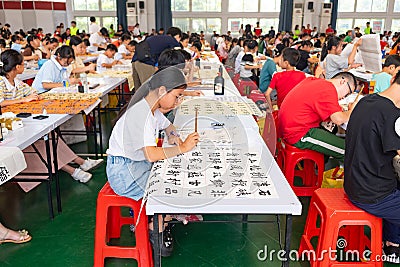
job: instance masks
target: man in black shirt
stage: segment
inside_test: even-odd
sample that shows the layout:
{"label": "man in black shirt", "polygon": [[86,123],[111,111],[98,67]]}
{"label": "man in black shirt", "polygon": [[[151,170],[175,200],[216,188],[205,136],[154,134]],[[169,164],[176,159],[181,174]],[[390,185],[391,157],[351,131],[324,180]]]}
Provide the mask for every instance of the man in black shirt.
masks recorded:
{"label": "man in black shirt", "polygon": [[400,153],[400,71],[392,79],[392,85],[384,92],[367,96],[361,99],[352,112],[346,132],[345,163],[344,167],[345,171],[344,188],[349,198],[355,205],[368,212],[383,219],[383,229],[384,251],[387,261],[400,264],[400,192],[397,179],[392,164],[392,159]]}

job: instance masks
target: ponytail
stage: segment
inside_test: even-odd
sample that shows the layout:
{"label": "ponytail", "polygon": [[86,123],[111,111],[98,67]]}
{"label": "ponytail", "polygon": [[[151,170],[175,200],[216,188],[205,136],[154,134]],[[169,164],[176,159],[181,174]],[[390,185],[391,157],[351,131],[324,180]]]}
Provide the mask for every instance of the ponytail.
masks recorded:
{"label": "ponytail", "polygon": [[321,55],[321,61],[323,61],[326,57],[328,53],[332,48],[333,46],[337,46],[340,44],[341,40],[339,37],[335,36],[331,36],[327,38],[322,48]]}
{"label": "ponytail", "polygon": [[0,76],[5,76],[17,66],[23,64],[23,55],[18,52],[14,50],[10,49],[1,53],[0,58]]}

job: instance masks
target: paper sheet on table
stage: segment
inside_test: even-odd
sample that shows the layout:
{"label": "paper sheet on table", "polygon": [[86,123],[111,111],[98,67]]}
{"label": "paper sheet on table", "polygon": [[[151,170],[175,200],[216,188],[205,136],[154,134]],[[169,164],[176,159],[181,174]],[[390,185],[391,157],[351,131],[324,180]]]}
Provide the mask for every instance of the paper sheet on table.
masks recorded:
{"label": "paper sheet on table", "polygon": [[378,34],[368,34],[370,35],[365,35],[361,37],[362,41],[362,45],[359,48],[359,52],[362,58],[364,65],[364,67],[366,71],[370,71],[376,73],[381,71],[382,69],[382,54],[380,46],[380,38]]}

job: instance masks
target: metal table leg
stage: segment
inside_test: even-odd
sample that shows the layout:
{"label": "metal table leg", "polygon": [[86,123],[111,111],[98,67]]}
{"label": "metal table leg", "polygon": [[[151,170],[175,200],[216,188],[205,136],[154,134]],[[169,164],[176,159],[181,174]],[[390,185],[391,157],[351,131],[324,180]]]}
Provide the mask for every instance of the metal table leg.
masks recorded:
{"label": "metal table leg", "polygon": [[48,205],[49,209],[50,219],[54,219],[54,215],[52,199],[52,195],[51,182],[53,179],[52,166],[52,162],[50,148],[49,136],[47,135],[44,136],[46,152],[47,160],[47,166],[49,177],[47,189],[48,197]]}
{"label": "metal table leg", "polygon": [[283,262],[282,261],[282,266],[287,267],[289,266],[289,262],[290,246],[292,230],[292,215],[288,214],[286,216],[286,221],[285,240],[285,248],[284,246],[285,252],[285,256],[287,260]]}
{"label": "metal table leg", "polygon": [[57,207],[58,213],[61,213],[62,211],[61,199],[60,184],[59,180],[58,161],[57,151],[58,141],[58,134],[56,138],[56,136],[55,131],[52,131],[51,133],[53,153],[53,160],[54,170],[54,174],[56,185],[56,189]]}
{"label": "metal table leg", "polygon": [[[103,149],[102,132],[101,115],[100,103],[97,107],[98,115],[98,123],[99,139],[99,143],[100,157],[103,157]],[[95,137],[96,139],[97,140],[97,134],[96,132]],[[97,145],[97,141],[96,142],[96,146]]]}
{"label": "metal table leg", "polygon": [[155,234],[155,238],[153,246],[154,256],[153,254],[154,260],[154,266],[157,267],[161,266],[161,245],[160,247],[161,240],[160,240],[158,232],[159,232],[159,220],[158,218],[159,214],[154,214],[153,219],[153,232],[158,234]]}

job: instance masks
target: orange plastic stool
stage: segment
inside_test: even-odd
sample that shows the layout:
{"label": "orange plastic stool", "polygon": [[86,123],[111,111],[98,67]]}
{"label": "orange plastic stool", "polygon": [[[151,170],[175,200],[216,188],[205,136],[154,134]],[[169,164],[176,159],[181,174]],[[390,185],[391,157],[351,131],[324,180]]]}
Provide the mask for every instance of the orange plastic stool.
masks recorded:
{"label": "orange plastic stool", "polygon": [[[323,188],[316,190],[312,197],[304,231],[300,243],[299,254],[301,258],[303,252],[315,251],[315,254],[318,260],[314,258],[309,259],[312,267],[345,266],[373,266],[380,267],[384,265],[381,260],[382,250],[382,220],[364,211],[353,205],[347,197],[343,189]],[[335,250],[338,248],[342,248],[346,250],[358,250],[361,261],[356,262],[342,261],[338,261],[327,253],[322,257],[324,251]],[[371,240],[364,233],[364,226],[369,226],[371,229]],[[311,238],[319,236],[317,248],[315,250],[311,242]],[[371,260],[362,259],[363,254],[366,247],[370,250],[370,254],[367,254]],[[337,241],[339,236],[345,237],[345,242],[340,243]],[[320,227],[315,226],[319,215],[320,219]],[[351,259],[350,255],[347,260]]]}
{"label": "orange plastic stool", "polygon": [[252,90],[258,90],[258,86],[257,85],[254,81],[249,80],[245,80],[241,79],[238,89],[239,93],[243,96],[245,96],[249,95]]}
{"label": "orange plastic stool", "polygon": [[[94,260],[94,266],[97,267],[104,266],[104,259],[108,257],[119,258],[135,258],[138,262],[138,266],[153,266],[152,251],[151,245],[149,241],[148,220],[144,206],[140,215],[139,214],[142,201],[141,200],[137,201],[129,198],[120,196],[115,193],[107,182],[98,194],[97,203],[96,220],[95,237]],[[107,245],[111,238],[120,238],[121,234],[121,226],[129,224],[135,224],[140,216],[139,222],[135,229],[136,247],[118,246],[111,246]],[[133,209],[134,217],[122,217],[120,209],[122,207],[128,207]]]}
{"label": "orange plastic stool", "polygon": [[[312,150],[306,149],[300,149],[294,146],[287,144],[285,141],[281,140],[277,146],[278,150],[277,162],[284,174],[286,178],[293,190],[297,196],[312,196],[313,192],[317,189],[321,187],[322,182],[323,178],[324,166],[324,155],[318,152]],[[303,182],[303,186],[294,186],[294,177],[296,176],[301,177]],[[295,170],[296,166],[300,161],[304,161],[304,168],[301,170]],[[315,164],[318,168],[318,175],[315,174]]]}

